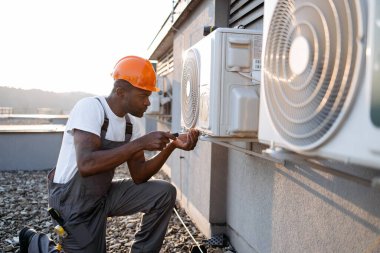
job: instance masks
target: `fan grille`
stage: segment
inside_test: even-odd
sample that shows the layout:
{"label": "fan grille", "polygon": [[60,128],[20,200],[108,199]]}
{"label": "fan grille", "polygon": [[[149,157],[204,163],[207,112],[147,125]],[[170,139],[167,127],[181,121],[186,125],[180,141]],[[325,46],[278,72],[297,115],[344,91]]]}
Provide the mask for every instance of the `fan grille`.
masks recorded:
{"label": "fan grille", "polygon": [[362,62],[360,42],[362,18],[361,11],[358,1],[345,1],[339,0],[317,1],[278,0],[269,28],[264,60],[265,64],[264,75],[265,84],[264,88],[267,104],[272,121],[276,129],[289,145],[305,150],[316,147],[322,143],[333,133],[352,101],[354,92],[358,83],[353,76],[360,69]]}
{"label": "fan grille", "polygon": [[195,49],[191,49],[187,52],[183,66],[182,78],[181,83],[181,92],[182,104],[181,108],[183,121],[186,128],[190,128],[194,127],[196,123],[198,118],[199,108],[199,85],[200,81],[199,70],[199,59],[197,51]]}

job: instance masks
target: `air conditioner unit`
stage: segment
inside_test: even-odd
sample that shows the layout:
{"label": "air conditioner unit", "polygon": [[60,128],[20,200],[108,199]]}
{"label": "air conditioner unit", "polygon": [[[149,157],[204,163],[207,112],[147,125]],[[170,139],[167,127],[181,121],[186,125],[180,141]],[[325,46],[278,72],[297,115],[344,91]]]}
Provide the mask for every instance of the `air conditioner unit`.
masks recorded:
{"label": "air conditioner unit", "polygon": [[266,1],[264,10],[263,63],[258,137],[262,142],[304,154],[333,159],[344,162],[380,169],[380,49],[377,43],[380,41],[380,2],[375,0],[363,1],[349,1],[333,0],[329,1],[311,0],[307,1],[288,0]]}
{"label": "air conditioner unit", "polygon": [[261,55],[262,33],[257,31],[240,29],[224,28],[218,28],[193,46],[184,53],[184,59],[181,84],[181,123],[183,128],[196,128],[205,134],[213,136],[231,136],[246,137],[256,135],[258,128],[259,98],[259,81],[261,73]]}

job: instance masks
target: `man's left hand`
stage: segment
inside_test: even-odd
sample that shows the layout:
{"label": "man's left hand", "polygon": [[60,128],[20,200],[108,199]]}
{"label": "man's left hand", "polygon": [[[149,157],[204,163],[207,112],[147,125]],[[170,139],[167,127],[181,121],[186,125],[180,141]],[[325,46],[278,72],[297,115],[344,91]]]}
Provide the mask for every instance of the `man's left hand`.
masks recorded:
{"label": "man's left hand", "polygon": [[177,149],[178,148],[189,151],[194,149],[197,143],[199,135],[199,131],[195,129],[190,129],[187,133],[181,134],[175,139],[177,140],[172,141],[172,145],[173,143]]}

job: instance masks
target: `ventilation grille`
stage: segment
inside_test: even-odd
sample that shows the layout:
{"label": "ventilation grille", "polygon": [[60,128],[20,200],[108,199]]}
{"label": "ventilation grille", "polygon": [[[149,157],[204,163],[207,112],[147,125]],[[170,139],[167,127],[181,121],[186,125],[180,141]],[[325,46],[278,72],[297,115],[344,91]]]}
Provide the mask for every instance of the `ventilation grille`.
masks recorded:
{"label": "ventilation grille", "polygon": [[361,66],[364,62],[362,58],[361,37],[363,23],[359,1],[344,1],[340,0],[320,1],[309,1],[279,0],[275,9],[269,28],[265,54],[264,86],[267,104],[272,121],[275,127],[288,144],[304,150],[316,147],[325,141],[335,130],[352,102],[354,92],[359,83],[355,79]]}
{"label": "ventilation grille", "polygon": [[174,69],[174,62],[173,51],[172,49],[166,53],[163,57],[161,57],[157,63],[157,75],[159,76],[163,76],[167,75],[173,71]]}
{"label": "ventilation grille", "polygon": [[[229,27],[237,27],[241,25],[246,29],[262,29],[262,19],[264,11],[264,0],[231,0],[230,3]],[[269,0],[272,1],[274,0]]]}
{"label": "ventilation grille", "polygon": [[198,118],[199,108],[199,85],[200,81],[199,70],[199,63],[200,65],[198,54],[196,50],[192,49],[187,52],[183,67],[182,78],[181,82],[182,114],[183,121],[186,128],[190,128],[194,127],[196,123]]}

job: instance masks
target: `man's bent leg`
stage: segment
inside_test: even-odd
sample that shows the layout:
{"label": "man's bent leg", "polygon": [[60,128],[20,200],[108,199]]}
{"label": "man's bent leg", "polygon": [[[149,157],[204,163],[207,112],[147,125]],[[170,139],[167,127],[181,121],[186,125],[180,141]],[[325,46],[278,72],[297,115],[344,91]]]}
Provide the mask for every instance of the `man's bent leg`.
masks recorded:
{"label": "man's bent leg", "polygon": [[55,244],[46,234],[36,234],[32,239],[29,245],[28,250],[29,253],[57,253],[60,252],[56,249]]}
{"label": "man's bent leg", "polygon": [[91,223],[84,224],[80,224],[76,226],[71,227],[76,233],[67,234],[69,235],[63,239],[63,248],[65,252],[74,253],[106,253],[106,220],[102,215],[97,219],[93,219]]}
{"label": "man's bent leg", "polygon": [[144,214],[140,228],[140,229],[135,235],[135,240],[132,246],[131,252],[135,253],[140,252],[159,252],[163,241],[176,199],[176,188],[167,182],[162,180],[152,180],[138,185],[134,184],[132,180],[122,180],[120,181],[113,182],[107,201],[108,212],[109,216],[118,216],[127,215],[139,212],[143,212]]}

